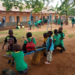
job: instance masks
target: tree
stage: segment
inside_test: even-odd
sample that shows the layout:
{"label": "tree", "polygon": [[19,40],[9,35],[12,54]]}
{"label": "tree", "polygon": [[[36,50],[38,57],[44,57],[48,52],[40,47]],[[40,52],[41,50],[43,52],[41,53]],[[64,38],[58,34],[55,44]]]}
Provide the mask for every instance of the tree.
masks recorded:
{"label": "tree", "polygon": [[57,9],[60,11],[61,11],[61,15],[66,15],[66,21],[65,22],[67,26],[68,24],[68,16],[69,16],[71,11],[74,6],[74,2],[75,0],[65,0],[63,1],[61,0],[62,2],[61,6]]}
{"label": "tree", "polygon": [[[15,9],[19,8],[21,12],[23,9],[32,9],[32,11],[30,12],[36,13],[41,11],[44,6],[45,2],[45,1],[50,2],[52,0],[2,0],[3,2],[3,7],[6,7],[6,11],[9,11],[13,8],[11,7],[15,7]],[[23,2],[24,2],[24,3],[23,4]],[[25,5],[24,6],[24,4],[25,4]]]}
{"label": "tree", "polygon": [[3,1],[3,5],[2,3],[3,7],[6,7],[6,11],[11,11],[12,7],[15,7],[15,9],[19,8],[21,12],[23,9],[23,3],[19,0],[20,1],[12,0],[1,0]]}
{"label": "tree", "polygon": [[[52,11],[50,10],[55,11],[55,20],[57,20],[56,15],[58,12],[59,14],[58,7],[59,2],[58,1],[55,7],[51,6],[52,8],[47,11]],[[56,23],[57,25],[57,22]]]}

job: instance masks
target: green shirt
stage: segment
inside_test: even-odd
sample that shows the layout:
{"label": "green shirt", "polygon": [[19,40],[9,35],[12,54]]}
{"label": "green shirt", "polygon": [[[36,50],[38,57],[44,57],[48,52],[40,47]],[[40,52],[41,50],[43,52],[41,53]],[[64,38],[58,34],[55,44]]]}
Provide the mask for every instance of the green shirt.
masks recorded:
{"label": "green shirt", "polygon": [[62,40],[59,41],[62,43],[63,43],[63,40],[62,38],[66,38],[65,37],[64,33],[60,33],[60,39],[62,39]]}
{"label": "green shirt", "polygon": [[38,24],[42,22],[42,20],[38,20]]}
{"label": "green shirt", "polygon": [[[29,41],[30,43],[32,38],[31,39],[31,37],[26,39]],[[35,38],[33,38],[33,43],[36,44]],[[29,43],[25,40],[24,43],[25,44]]]}
{"label": "green shirt", "polygon": [[58,46],[59,44],[60,46],[60,35],[58,34],[59,35],[54,35],[53,38],[54,42],[55,40],[54,45]]}
{"label": "green shirt", "polygon": [[19,71],[25,71],[23,70],[27,69],[28,65],[27,64],[24,60],[24,55],[23,51],[21,51],[17,53],[13,52],[12,53],[12,57],[14,58],[16,65],[16,70]]}
{"label": "green shirt", "polygon": [[72,23],[75,23],[75,21],[73,17],[72,19]]}

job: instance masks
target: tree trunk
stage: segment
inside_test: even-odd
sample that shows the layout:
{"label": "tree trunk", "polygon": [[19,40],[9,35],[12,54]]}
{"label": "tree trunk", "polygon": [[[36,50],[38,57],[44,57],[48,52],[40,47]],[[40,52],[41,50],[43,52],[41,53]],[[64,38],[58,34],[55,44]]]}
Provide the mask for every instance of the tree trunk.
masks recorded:
{"label": "tree trunk", "polygon": [[65,24],[68,25],[68,15],[66,15],[66,19]]}
{"label": "tree trunk", "polygon": [[43,21],[42,10],[41,13],[42,24],[43,26]]}
{"label": "tree trunk", "polygon": [[68,19],[67,10],[66,12],[66,19],[65,24],[68,25]]}
{"label": "tree trunk", "polygon": [[55,23],[57,26],[57,22],[56,11],[55,14],[55,18],[56,22]]}

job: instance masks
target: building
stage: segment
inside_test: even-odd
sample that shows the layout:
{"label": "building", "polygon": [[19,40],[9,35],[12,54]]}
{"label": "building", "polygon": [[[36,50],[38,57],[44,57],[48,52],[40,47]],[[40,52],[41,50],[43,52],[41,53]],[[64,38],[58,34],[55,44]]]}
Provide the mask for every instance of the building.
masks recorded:
{"label": "building", "polygon": [[[2,6],[2,2],[0,2],[0,20],[1,22],[2,18],[5,20],[4,27],[12,26],[16,26],[18,23],[19,22],[23,24],[24,25],[28,25],[28,20],[29,22],[31,11],[30,13],[31,9],[30,10],[26,9],[25,9],[21,12],[19,12],[19,9],[15,9],[14,7],[10,10],[12,11],[7,12],[5,7]],[[45,10],[42,10],[42,15],[43,17],[48,18],[48,17],[51,12],[52,15],[52,19],[54,19],[55,13],[54,11],[47,11],[47,9],[50,9],[50,7],[46,7],[48,8]],[[38,14],[34,13],[36,14],[32,14],[33,18],[34,21],[39,20],[41,17],[41,13],[36,13]],[[57,15],[58,18],[59,16],[59,14],[55,14]]]}

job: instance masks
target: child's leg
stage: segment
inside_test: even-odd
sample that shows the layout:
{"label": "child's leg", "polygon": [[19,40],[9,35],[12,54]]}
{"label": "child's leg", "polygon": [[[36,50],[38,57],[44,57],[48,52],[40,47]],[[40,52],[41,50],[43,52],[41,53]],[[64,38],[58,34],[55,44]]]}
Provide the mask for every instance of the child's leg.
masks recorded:
{"label": "child's leg", "polygon": [[31,31],[31,27],[30,25],[30,29]]}
{"label": "child's leg", "polygon": [[23,44],[22,51],[23,49],[24,53],[27,53],[26,46],[26,44]]}
{"label": "child's leg", "polygon": [[14,65],[14,58],[12,61],[12,68]]}
{"label": "child's leg", "polygon": [[49,51],[47,54],[47,61],[50,62],[52,61],[52,51]]}
{"label": "child's leg", "polygon": [[8,64],[12,63],[11,62],[11,60],[8,60]]}
{"label": "child's leg", "polygon": [[50,63],[52,60],[52,51],[50,51]]}

